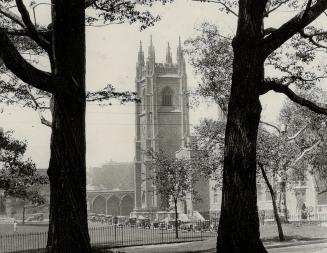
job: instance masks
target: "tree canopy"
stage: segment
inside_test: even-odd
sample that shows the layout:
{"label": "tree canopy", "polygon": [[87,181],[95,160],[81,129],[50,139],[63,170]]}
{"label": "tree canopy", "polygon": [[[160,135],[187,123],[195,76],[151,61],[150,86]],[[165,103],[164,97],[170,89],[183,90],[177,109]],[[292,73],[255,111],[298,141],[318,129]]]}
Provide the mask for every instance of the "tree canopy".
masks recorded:
{"label": "tree canopy", "polygon": [[3,191],[5,196],[9,196],[21,199],[32,203],[41,204],[45,202],[44,196],[40,195],[38,187],[43,184],[48,183],[47,177],[39,174],[34,164],[31,159],[24,159],[27,143],[14,139],[10,132],[4,132],[0,130],[0,187]]}

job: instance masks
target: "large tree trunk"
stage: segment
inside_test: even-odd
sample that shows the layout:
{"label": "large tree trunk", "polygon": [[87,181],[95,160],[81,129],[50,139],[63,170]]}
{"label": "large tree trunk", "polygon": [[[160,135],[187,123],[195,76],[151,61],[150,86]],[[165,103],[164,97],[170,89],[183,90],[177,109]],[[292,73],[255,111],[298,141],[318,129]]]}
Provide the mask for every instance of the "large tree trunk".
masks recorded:
{"label": "large tree trunk", "polygon": [[234,50],[232,85],[230,99],[228,107],[228,113],[225,137],[225,147],[221,215],[218,231],[217,252],[222,253],[229,253],[252,252],[258,253],[266,252],[260,238],[259,224],[257,204],[256,179],[256,145],[258,128],[261,110],[261,105],[259,100],[260,90],[260,85],[264,76],[264,67],[263,69],[264,58],[260,49],[260,43],[263,37],[261,28],[262,28],[263,13],[265,5],[265,1],[259,0],[245,0],[240,2],[239,10],[238,28],[237,33],[233,41],[233,52]]}
{"label": "large tree trunk", "polygon": [[276,202],[276,198],[274,190],[268,178],[264,169],[263,165],[259,165],[263,176],[266,184],[268,188],[272,199],[272,203],[273,207],[274,216],[277,226],[279,238],[280,241],[285,241],[285,239],[281,223]]}
{"label": "large tree trunk", "polygon": [[85,27],[84,0],[52,0],[53,33],[54,71],[56,78],[56,88],[54,92],[52,132],[51,141],[51,154],[48,172],[50,183],[50,219],[47,250],[52,253],[91,253],[90,240],[88,232],[86,194],[86,168],[85,155],[86,151],[85,130]]}

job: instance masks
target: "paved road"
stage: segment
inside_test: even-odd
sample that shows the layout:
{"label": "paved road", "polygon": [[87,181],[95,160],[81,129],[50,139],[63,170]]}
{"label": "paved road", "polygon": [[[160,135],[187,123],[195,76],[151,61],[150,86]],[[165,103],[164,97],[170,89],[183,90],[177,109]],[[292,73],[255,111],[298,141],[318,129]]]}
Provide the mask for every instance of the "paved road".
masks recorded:
{"label": "paved road", "polygon": [[271,253],[327,253],[327,243],[318,243],[320,244],[315,244],[305,245],[290,247],[280,248],[268,249],[268,252]]}
{"label": "paved road", "polygon": [[[318,244],[313,244],[297,246],[287,247],[280,248],[276,248],[268,249],[268,252],[271,253],[327,253],[327,243],[316,243]],[[216,253],[216,251],[212,249],[207,251],[203,251],[200,253]]]}

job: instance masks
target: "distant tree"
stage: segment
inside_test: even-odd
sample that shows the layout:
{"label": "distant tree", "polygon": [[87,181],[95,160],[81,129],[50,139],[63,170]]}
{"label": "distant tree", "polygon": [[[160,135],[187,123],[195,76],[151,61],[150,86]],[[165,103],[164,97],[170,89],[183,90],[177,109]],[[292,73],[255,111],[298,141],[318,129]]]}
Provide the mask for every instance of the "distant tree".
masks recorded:
{"label": "distant tree", "polygon": [[182,159],[169,157],[162,153],[158,153],[150,152],[152,160],[147,163],[151,172],[151,176],[146,180],[150,180],[154,184],[156,193],[161,196],[173,202],[175,215],[175,234],[178,239],[178,201],[184,201],[188,193],[196,194],[194,189],[194,185],[197,179],[194,174],[191,167],[188,159]]}
{"label": "distant tree", "polygon": [[196,143],[191,149],[195,153],[194,157],[190,160],[191,164],[196,171],[202,176],[209,178],[215,182],[214,188],[221,188],[222,184],[222,171],[224,148],[224,137],[226,122],[222,121],[217,121],[210,119],[203,119],[199,124],[194,127],[194,134],[196,139]]}
{"label": "distant tree", "polygon": [[196,73],[200,76],[201,80],[196,91],[196,95],[199,95],[211,99],[216,102],[225,114],[227,113],[228,104],[230,92],[232,71],[232,62],[233,54],[231,44],[231,38],[225,36],[220,34],[217,26],[206,22],[197,27],[196,29],[198,33],[195,37],[190,38],[185,41],[185,52],[189,57],[189,61]]}
{"label": "distant tree", "polygon": [[25,202],[35,204],[43,204],[45,201],[44,196],[40,195],[39,186],[48,183],[47,177],[38,174],[34,163],[29,159],[24,159],[27,143],[17,140],[15,140],[10,132],[3,132],[0,128],[0,188],[3,192],[5,198],[9,196],[23,200]]}
{"label": "distant tree", "polygon": [[[291,126],[287,127],[288,131],[283,131],[277,126],[270,124],[262,124],[258,133],[257,161],[259,166],[257,173],[259,175],[257,180],[263,179],[268,189],[271,196],[274,214],[278,230],[279,238],[281,241],[285,240],[279,215],[279,211],[283,210],[285,218],[287,218],[287,208],[285,196],[286,188],[291,188],[303,180],[305,172],[308,172],[308,167],[301,163],[316,146],[316,140],[309,143],[304,143],[301,139],[305,138],[309,139],[308,134],[309,125],[306,125],[306,129],[303,129],[303,124],[310,122],[319,125],[318,123],[310,118],[305,117],[303,113],[299,113],[293,108],[288,108],[286,105],[283,110],[292,113],[291,117],[295,117],[302,121],[301,125],[295,123]],[[212,120],[204,119],[199,125],[195,126],[195,133],[197,137],[197,146],[195,149],[199,155],[195,159],[191,161],[197,172],[210,177],[216,181],[216,187],[221,187],[222,179],[222,166],[224,154],[224,138],[226,123]],[[300,110],[308,111],[306,109],[290,104]],[[269,183],[272,179],[281,181],[278,183]],[[317,117],[317,116],[309,111],[309,115]],[[277,203],[277,199],[285,203]],[[277,198],[277,193],[281,195]],[[316,138],[321,138],[317,135]]]}
{"label": "distant tree", "polygon": [[[270,181],[271,179],[275,179],[280,172],[279,155],[280,139],[278,135],[268,132],[265,128],[260,128],[258,135],[258,139],[257,158],[258,163],[261,174],[268,189],[271,197],[273,209],[274,217],[277,225],[279,240],[284,241],[285,239],[278,211],[276,200],[276,194],[277,190],[275,184],[273,185]],[[258,181],[260,180],[260,176],[257,180]]]}
{"label": "distant tree", "polygon": [[[287,137],[285,139],[288,143],[294,147],[297,147],[297,152],[294,154],[292,163],[288,163],[289,170],[287,181],[291,186],[297,183],[306,181],[308,175],[312,175],[320,181],[320,187],[325,188],[326,186],[322,185],[322,182],[326,182],[326,174],[320,173],[324,170],[320,170],[322,163],[321,156],[324,152],[324,146],[325,148],[327,138],[326,133],[327,133],[326,122],[327,118],[323,115],[318,115],[307,109],[293,104],[288,101],[284,106],[280,114],[280,120],[284,126]],[[326,92],[320,89],[312,89],[310,95],[311,97],[323,104],[325,103],[327,97]]]}

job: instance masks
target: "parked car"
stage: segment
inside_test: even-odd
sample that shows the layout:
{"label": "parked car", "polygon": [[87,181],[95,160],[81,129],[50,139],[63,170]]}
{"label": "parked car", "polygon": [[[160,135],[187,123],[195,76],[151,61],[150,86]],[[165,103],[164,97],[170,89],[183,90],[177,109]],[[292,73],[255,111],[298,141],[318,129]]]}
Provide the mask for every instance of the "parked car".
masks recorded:
{"label": "parked car", "polygon": [[147,218],[140,220],[140,224],[139,222],[141,228],[151,228],[151,223],[149,218]]}
{"label": "parked car", "polygon": [[34,214],[33,214],[26,219],[26,221],[43,221],[44,219],[44,213],[36,213]]}
{"label": "parked car", "polygon": [[136,217],[132,217],[128,219],[128,225],[131,227],[136,227],[137,223],[137,218]]}
{"label": "parked car", "polygon": [[194,227],[192,222],[184,222],[180,224],[179,227],[181,230],[192,231]]}

